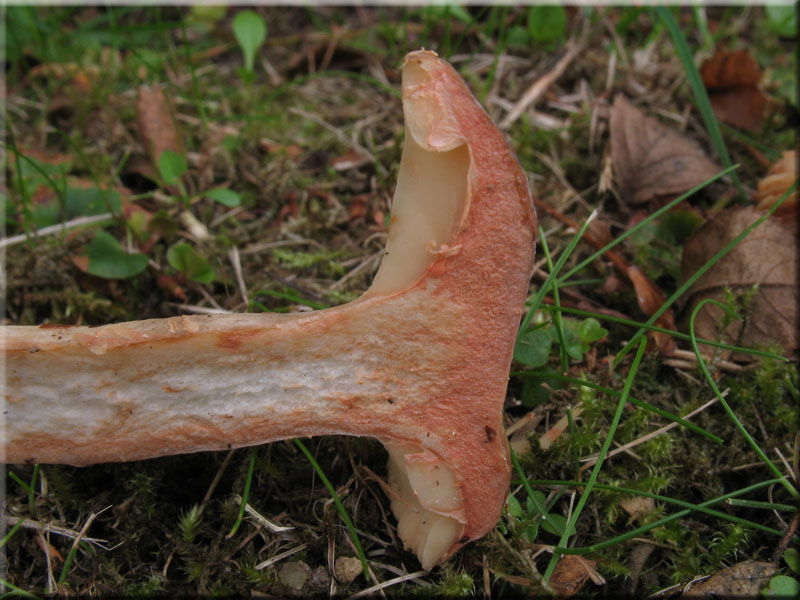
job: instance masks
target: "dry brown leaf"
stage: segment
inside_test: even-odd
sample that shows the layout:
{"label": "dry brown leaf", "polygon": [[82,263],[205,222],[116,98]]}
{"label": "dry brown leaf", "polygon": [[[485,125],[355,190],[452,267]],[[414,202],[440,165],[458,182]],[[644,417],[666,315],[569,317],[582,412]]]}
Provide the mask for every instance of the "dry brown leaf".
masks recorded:
{"label": "dry brown leaf", "polygon": [[586,582],[589,578],[589,572],[587,566],[593,569],[596,565],[596,561],[586,560],[574,555],[565,555],[560,559],[555,568],[549,581],[549,584],[559,597],[570,597],[576,594]]}
{"label": "dry brown leaf", "polygon": [[713,57],[705,61],[700,68],[700,75],[707,88],[725,88],[743,85],[755,85],[760,81],[762,74],[755,60],[747,50],[730,51],[726,50],[718,50]]}
{"label": "dry brown leaf", "polygon": [[670,129],[632,105],[623,95],[617,94],[610,112],[610,126],[611,152],[614,171],[622,199],[631,204],[640,204],[659,196],[680,194],[703,182],[719,172],[721,168],[708,158],[699,144],[678,132]]}
{"label": "dry brown leaf", "polygon": [[64,559],[60,552],[47,540],[44,537],[40,532],[35,538],[39,546],[49,557],[51,561],[57,561],[63,564]]}
{"label": "dry brown leaf", "polygon": [[[726,286],[733,291],[745,292],[758,283],[759,289],[749,306],[744,322],[735,320],[724,333],[727,340],[741,346],[751,347],[760,345],[779,344],[788,353],[794,352],[798,348],[797,308],[800,297],[798,282],[798,227],[796,221],[770,218],[751,233],[742,242],[701,277],[687,290],[684,323],[687,330],[690,312],[704,298],[714,298],[724,301]],[[754,207],[739,207],[724,211],[700,227],[685,244],[682,261],[682,275],[684,280],[689,277],[717,252],[763,214]],[[707,303],[698,313],[695,323],[697,337],[717,339],[717,326],[723,313],[720,308]],[[734,355],[734,360],[753,360],[749,355]],[[708,346],[700,346],[705,353],[712,353]]]}
{"label": "dry brown leaf", "polygon": [[[770,168],[767,175],[758,182],[757,189],[754,199],[757,203],[757,209],[766,211],[785,194],[798,178],[797,153],[793,150],[784,153],[781,159]],[[796,189],[784,202],[778,210],[782,212],[796,211],[798,194]]]}
{"label": "dry brown leaf", "polygon": [[680,596],[684,598],[761,598],[760,591],[769,584],[769,580],[777,570],[774,564],[766,562],[746,561],[721,570],[716,573],[709,578],[693,586]]}
{"label": "dry brown leaf", "polygon": [[159,158],[164,151],[169,150],[183,154],[183,143],[177,126],[172,116],[174,112],[166,96],[160,87],[143,85],[139,88],[137,100],[137,117],[141,139],[147,150],[153,164],[157,170]]}
{"label": "dry brown leaf", "polygon": [[[629,265],[626,270],[626,274],[633,285],[635,290],[639,307],[648,317],[653,315],[666,301],[666,296],[636,265]],[[670,355],[676,346],[673,336],[661,332],[652,331],[648,334],[652,337],[662,355]],[[672,309],[668,309],[656,320],[655,325],[666,329],[675,330],[674,314]]]}
{"label": "dry brown leaf", "polygon": [[761,130],[765,111],[767,104],[767,99],[761,91],[755,86],[741,86],[734,88],[708,92],[713,112],[719,120],[736,128],[756,132]]}
{"label": "dry brown leaf", "polygon": [[735,127],[755,131],[760,130],[767,101],[766,97],[757,86],[762,74],[755,60],[746,49],[734,51],[719,50],[713,57],[702,64],[700,74],[707,89],[713,110],[718,119]]}

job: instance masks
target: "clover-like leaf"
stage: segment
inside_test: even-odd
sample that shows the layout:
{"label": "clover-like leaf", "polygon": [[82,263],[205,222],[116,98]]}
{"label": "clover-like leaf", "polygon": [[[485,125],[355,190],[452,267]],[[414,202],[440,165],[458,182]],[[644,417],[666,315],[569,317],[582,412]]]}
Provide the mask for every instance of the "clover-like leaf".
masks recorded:
{"label": "clover-like leaf", "polygon": [[172,267],[184,273],[188,279],[202,283],[211,283],[215,276],[213,268],[206,259],[199,254],[193,246],[186,242],[181,242],[168,249],[166,257]]}
{"label": "clover-like leaf", "polygon": [[139,274],[147,267],[148,259],[143,253],[126,253],[114,237],[105,231],[98,231],[93,239],[86,247],[86,254],[88,261],[86,272],[96,276],[108,279],[126,279]]}

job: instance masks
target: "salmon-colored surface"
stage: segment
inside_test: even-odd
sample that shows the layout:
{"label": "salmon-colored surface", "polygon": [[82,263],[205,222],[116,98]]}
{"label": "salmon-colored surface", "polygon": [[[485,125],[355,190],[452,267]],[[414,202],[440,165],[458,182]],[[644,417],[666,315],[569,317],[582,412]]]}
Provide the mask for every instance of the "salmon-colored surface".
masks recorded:
{"label": "salmon-colored surface", "polygon": [[[461,543],[481,537],[498,522],[508,489],[510,471],[502,415],[512,351],[532,268],[536,222],[526,178],[507,142],[452,67],[425,51],[407,56],[429,74],[427,83],[449,127],[454,127],[468,146],[470,157],[468,209],[448,247],[460,250],[439,252],[425,276],[403,292],[388,296],[370,296],[333,309],[294,315],[187,316],[92,328],[6,327],[0,340],[6,356],[7,426],[3,442],[7,462],[49,462],[81,465],[244,446],[302,436],[341,434],[375,437],[385,442],[413,442],[442,461],[456,476],[464,504],[459,520],[465,523]],[[309,375],[295,380],[279,380],[283,372]],[[448,556],[461,546],[456,542]]]}

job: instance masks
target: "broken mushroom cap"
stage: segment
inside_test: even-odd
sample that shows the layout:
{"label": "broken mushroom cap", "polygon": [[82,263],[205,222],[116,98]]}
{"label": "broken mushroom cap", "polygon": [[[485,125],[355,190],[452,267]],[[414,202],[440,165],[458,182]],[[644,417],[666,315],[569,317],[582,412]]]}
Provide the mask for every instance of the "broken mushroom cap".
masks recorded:
{"label": "broken mushroom cap", "polygon": [[410,52],[403,65],[403,101],[406,135],[384,259],[369,291],[352,303],[311,313],[184,316],[95,327],[5,327],[2,342],[7,378],[4,396],[8,419],[2,442],[6,461],[83,465],[246,446],[301,436],[339,434],[376,437],[389,450],[389,492],[401,539],[427,569],[445,560],[467,542],[483,536],[497,523],[506,498],[510,473],[502,415],[512,351],[532,268],[536,223],[527,180],[507,142],[452,67],[429,51]]}

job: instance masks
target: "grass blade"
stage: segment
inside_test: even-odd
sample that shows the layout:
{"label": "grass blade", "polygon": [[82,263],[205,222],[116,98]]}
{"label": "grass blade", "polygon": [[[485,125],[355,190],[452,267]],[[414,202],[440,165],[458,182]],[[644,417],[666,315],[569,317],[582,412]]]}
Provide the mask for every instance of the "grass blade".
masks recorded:
{"label": "grass blade", "polygon": [[775,475],[780,478],[780,482],[795,499],[800,499],[800,493],[780,471],[752,437],[728,404],[719,390],[699,350],[695,335],[694,325],[696,316],[701,308],[707,304],[714,304],[730,315],[742,319],[731,308],[719,301],[711,298],[707,298],[697,304],[691,313],[689,326],[693,349],[700,367],[708,383],[729,417],[751,447],[766,464]]}
{"label": "grass blade", "polygon": [[[559,310],[560,306],[560,302],[558,288],[558,279],[554,278],[551,287],[556,310],[554,315],[551,315],[559,342],[559,350],[562,372],[566,372],[568,368],[568,358],[566,350],[567,345],[564,333],[563,319]],[[541,243],[543,251],[549,271],[553,273],[553,264],[545,236],[542,236]]]}
{"label": "grass blade", "polygon": [[649,215],[644,219],[598,250],[572,268],[564,275],[560,278],[559,282],[563,285],[564,281],[568,279],[589,264],[609,250],[616,246],[645,226],[685,200],[723,176],[732,172],[740,166],[738,165],[733,165],[725,169],[671,201],[664,206]]}
{"label": "grass blade", "polygon": [[[677,54],[683,64],[689,83],[695,98],[696,105],[701,115],[713,145],[723,165],[727,168],[732,166],[732,162],[726,148],[718,122],[713,110],[704,84],[697,68],[685,37],[672,15],[666,7],[658,6],[653,9],[670,34]],[[746,195],[737,175],[732,172],[731,177],[743,201]]]}
{"label": "grass blade", "polygon": [[[685,516],[693,512],[700,512],[724,519],[778,536],[783,536],[782,532],[764,525],[708,508],[726,501],[732,498],[778,483],[780,479],[771,479],[751,485],[736,491],[708,500],[696,505],[676,499],[638,490],[602,484],[596,484],[597,489],[634,494],[685,507],[685,509],[631,531],[589,546],[569,548],[557,548],[553,550],[561,554],[587,554],[620,543]],[[529,484],[540,485],[558,485],[583,486],[583,482],[573,481],[543,480],[531,480]]]}
{"label": "grass blade", "polygon": [[341,517],[345,524],[348,530],[362,565],[362,570],[365,578],[369,583],[369,570],[366,558],[358,535],[353,524],[336,491],[326,476],[324,472],[313,456],[301,440],[295,438],[294,441],[307,458],[317,474],[329,492]]}
{"label": "grass blade", "polygon": [[[703,436],[717,444],[723,444],[724,440],[702,428],[668,411],[659,408],[646,402],[637,399],[629,395],[627,399],[633,405],[661,416]],[[539,371],[513,371],[510,376],[537,376],[543,378],[554,379],[578,385],[619,397],[622,393],[610,388],[591,382],[558,374]]]}
{"label": "grass blade", "polygon": [[[574,250],[592,220],[596,217],[597,211],[593,211],[570,241],[567,246],[562,252],[558,260],[546,279],[529,304],[529,309],[522,322],[518,331],[517,338],[517,342],[527,329],[534,315],[539,309],[543,300],[562,268],[568,258]],[[542,227],[539,225],[539,239],[544,240],[545,236]]]}
{"label": "grass blade", "polygon": [[[600,320],[626,325],[643,328],[647,330],[659,332],[670,335],[680,340],[690,341],[691,337],[687,334],[645,323],[604,314],[561,306],[559,311],[579,316],[590,317]],[[702,338],[697,338],[697,342],[701,344],[737,352],[746,353],[784,362],[789,362],[789,358],[772,353],[755,349],[736,346]]]}
{"label": "grass blade", "polygon": [[552,557],[544,574],[544,580],[549,581],[559,559],[559,555],[564,553],[569,538],[594,486],[620,421],[624,407],[644,353],[647,343],[647,339],[642,339],[640,343],[624,385],[607,435],[587,483],[575,509],[566,526],[565,531],[558,545],[554,548]]}
{"label": "grass blade", "polygon": [[245,482],[245,486],[242,495],[242,499],[237,518],[231,530],[226,537],[231,538],[237,531],[241,524],[249,496],[254,470],[257,447],[251,448],[248,470]]}

